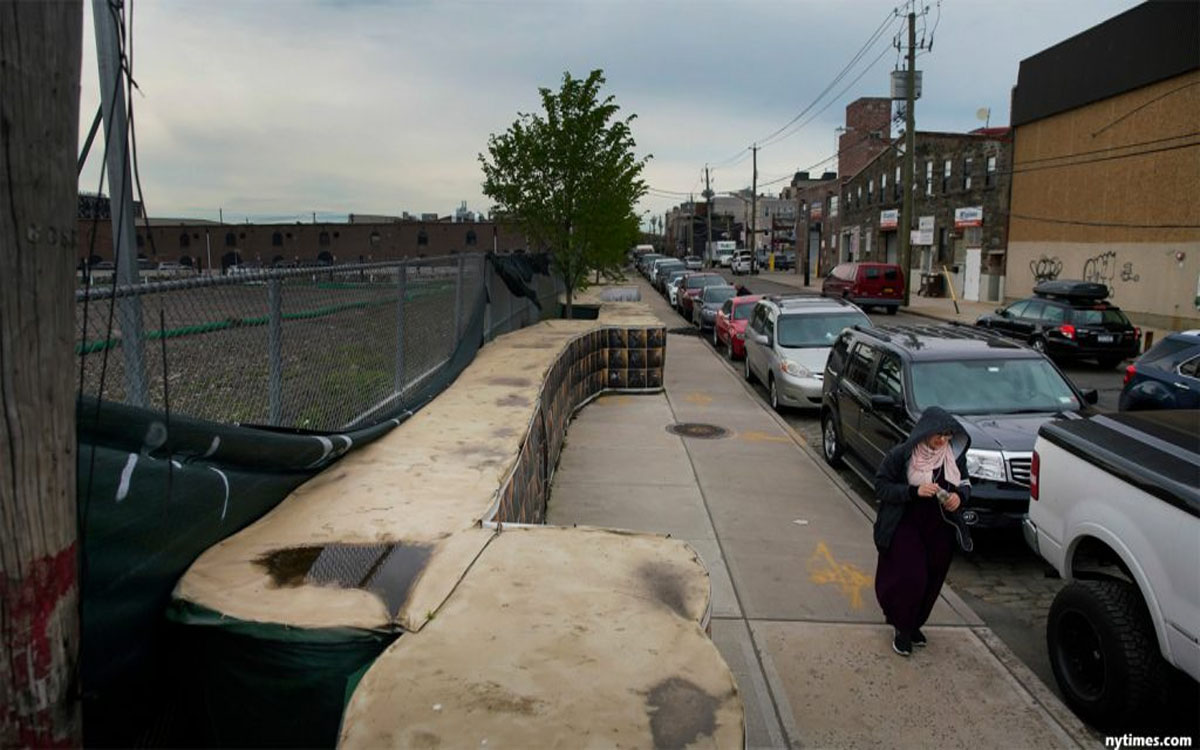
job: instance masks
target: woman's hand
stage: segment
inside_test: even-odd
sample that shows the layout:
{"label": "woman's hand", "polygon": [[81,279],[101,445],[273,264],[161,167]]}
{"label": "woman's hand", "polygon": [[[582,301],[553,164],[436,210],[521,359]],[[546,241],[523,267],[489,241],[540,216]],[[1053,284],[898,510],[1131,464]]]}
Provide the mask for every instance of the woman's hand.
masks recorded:
{"label": "woman's hand", "polygon": [[944,502],[943,507],[948,511],[953,512],[957,510],[961,503],[961,499],[957,493],[950,493]]}
{"label": "woman's hand", "polygon": [[931,482],[927,482],[918,486],[918,496],[923,497],[935,497],[940,487],[935,483]]}

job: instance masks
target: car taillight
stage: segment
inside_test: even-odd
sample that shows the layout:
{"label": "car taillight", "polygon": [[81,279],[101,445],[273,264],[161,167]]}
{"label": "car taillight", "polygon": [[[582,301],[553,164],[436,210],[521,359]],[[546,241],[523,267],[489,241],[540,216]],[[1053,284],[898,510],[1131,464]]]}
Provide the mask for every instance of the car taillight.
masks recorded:
{"label": "car taillight", "polygon": [[1038,453],[1034,450],[1031,462],[1030,487],[1030,495],[1032,500],[1037,501],[1039,498],[1039,486],[1040,458]]}
{"label": "car taillight", "polygon": [[1128,385],[1136,373],[1136,364],[1131,364],[1126,367],[1125,374],[1123,380],[1123,385]]}
{"label": "car taillight", "polygon": [[1061,334],[1068,339],[1074,340],[1076,332],[1075,326],[1071,324],[1063,324],[1058,328]]}

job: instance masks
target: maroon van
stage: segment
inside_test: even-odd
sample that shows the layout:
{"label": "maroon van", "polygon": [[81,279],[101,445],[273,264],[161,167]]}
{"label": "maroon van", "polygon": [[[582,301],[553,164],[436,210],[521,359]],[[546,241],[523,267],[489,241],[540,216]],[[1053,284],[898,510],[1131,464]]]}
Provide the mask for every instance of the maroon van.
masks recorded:
{"label": "maroon van", "polygon": [[863,308],[875,306],[885,308],[887,314],[895,314],[903,301],[905,278],[900,266],[896,264],[868,262],[850,262],[837,265],[822,281],[822,296],[844,298]]}

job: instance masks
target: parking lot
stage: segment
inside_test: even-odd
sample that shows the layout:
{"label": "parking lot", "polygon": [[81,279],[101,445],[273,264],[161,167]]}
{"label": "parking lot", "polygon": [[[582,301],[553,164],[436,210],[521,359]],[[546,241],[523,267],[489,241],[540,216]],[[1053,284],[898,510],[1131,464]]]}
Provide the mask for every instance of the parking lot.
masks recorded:
{"label": "parking lot", "polygon": [[[1059,692],[1049,664],[1045,639],[1045,625],[1051,603],[1063,584],[1041,559],[1027,548],[1018,528],[977,531],[974,553],[956,556],[947,580],[951,587],[1052,691]],[[1087,361],[1060,367],[1079,389],[1096,389],[1099,397],[1095,408],[1101,411],[1116,411],[1123,378],[1123,368],[1102,368]],[[1165,707],[1155,725],[1196,733],[1199,701],[1194,683],[1181,676],[1172,704]],[[781,409],[781,416],[816,453],[821,453],[822,443],[819,409]],[[721,272],[731,283],[742,285],[754,294],[797,293],[797,288],[755,276],[733,276],[728,270]],[[938,322],[903,312],[892,315],[871,311],[867,313],[874,323],[927,325]],[[835,471],[865,501],[874,505],[873,491],[869,485],[851,469],[843,466]],[[760,381],[752,386],[765,403],[769,402],[767,390]],[[741,361],[726,364],[741,372]],[[706,345],[713,346],[710,336],[705,335]],[[680,327],[689,323],[679,317]],[[725,357],[724,346],[718,354]]]}

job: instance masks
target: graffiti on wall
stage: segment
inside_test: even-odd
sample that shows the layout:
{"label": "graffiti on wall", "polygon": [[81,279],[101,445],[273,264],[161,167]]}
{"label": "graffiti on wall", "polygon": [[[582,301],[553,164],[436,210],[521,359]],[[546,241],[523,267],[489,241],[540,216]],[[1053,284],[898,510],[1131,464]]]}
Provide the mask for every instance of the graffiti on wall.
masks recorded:
{"label": "graffiti on wall", "polygon": [[1132,262],[1127,262],[1123,264],[1120,277],[1123,282],[1137,283],[1140,279],[1140,275],[1135,273],[1134,274]]}
{"label": "graffiti on wall", "polygon": [[1056,256],[1049,257],[1042,255],[1039,259],[1031,260],[1029,266],[1035,283],[1043,281],[1054,280],[1058,277],[1062,270],[1063,266],[1062,261]]}
{"label": "graffiti on wall", "polygon": [[1083,277],[1085,281],[1104,284],[1108,289],[1108,296],[1113,297],[1115,291],[1112,283],[1115,277],[1116,261],[1116,251],[1107,251],[1086,260],[1083,270]]}

